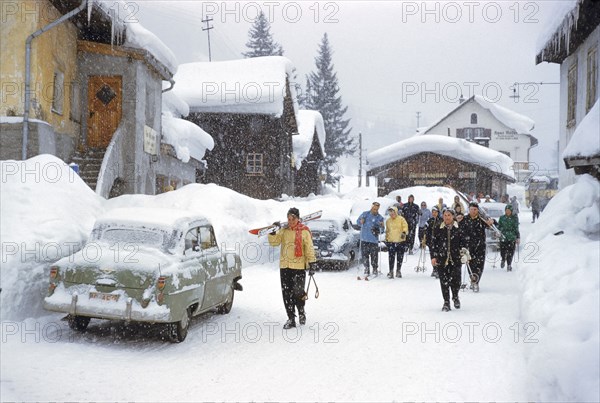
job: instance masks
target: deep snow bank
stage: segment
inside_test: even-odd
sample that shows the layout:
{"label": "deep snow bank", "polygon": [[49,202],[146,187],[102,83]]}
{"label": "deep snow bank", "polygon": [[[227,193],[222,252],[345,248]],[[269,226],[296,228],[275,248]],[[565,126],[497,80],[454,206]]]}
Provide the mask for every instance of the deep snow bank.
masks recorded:
{"label": "deep snow bank", "polygon": [[533,322],[539,329],[535,338],[539,342],[531,344],[527,358],[533,389],[539,391],[538,401],[600,401],[600,342],[599,338],[600,316],[599,276],[600,258],[600,183],[587,174],[578,179],[577,183],[562,190],[550,202],[528,237],[521,253],[524,262],[520,271],[520,283],[523,288],[521,304],[523,322]]}
{"label": "deep snow bank", "polygon": [[80,249],[82,244],[87,240],[95,219],[103,211],[102,204],[103,199],[95,194],[68,165],[61,160],[51,155],[40,155],[25,161],[16,161],[12,160],[0,161],[0,204],[1,208],[0,233],[2,248],[0,267],[0,281],[2,289],[0,297],[2,319],[18,319],[42,314],[41,301],[47,286],[47,268],[49,264]]}

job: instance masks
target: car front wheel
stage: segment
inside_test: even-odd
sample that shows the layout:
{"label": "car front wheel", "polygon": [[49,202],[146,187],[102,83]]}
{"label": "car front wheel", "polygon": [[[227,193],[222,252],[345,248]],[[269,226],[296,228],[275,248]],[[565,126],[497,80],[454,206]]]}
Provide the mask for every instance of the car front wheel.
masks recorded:
{"label": "car front wheel", "polygon": [[90,321],[90,317],[77,316],[69,315],[68,320],[69,327],[73,330],[80,331],[85,331],[88,326]]}

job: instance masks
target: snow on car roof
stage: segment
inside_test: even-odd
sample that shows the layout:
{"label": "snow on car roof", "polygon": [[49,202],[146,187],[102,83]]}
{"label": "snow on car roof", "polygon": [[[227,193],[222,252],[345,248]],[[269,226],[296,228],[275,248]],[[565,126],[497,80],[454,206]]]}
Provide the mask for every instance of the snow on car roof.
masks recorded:
{"label": "snow on car roof", "polygon": [[182,210],[165,208],[153,208],[144,207],[140,208],[119,208],[112,210],[100,217],[95,224],[104,223],[115,223],[127,225],[152,225],[163,228],[177,228],[186,223],[193,221],[203,221],[208,222],[205,217],[186,210]]}
{"label": "snow on car roof", "polygon": [[489,202],[485,203],[481,203],[479,204],[480,208],[483,208],[487,214],[494,218],[497,218],[503,215],[504,215],[505,208],[507,204],[507,203],[492,202]]}

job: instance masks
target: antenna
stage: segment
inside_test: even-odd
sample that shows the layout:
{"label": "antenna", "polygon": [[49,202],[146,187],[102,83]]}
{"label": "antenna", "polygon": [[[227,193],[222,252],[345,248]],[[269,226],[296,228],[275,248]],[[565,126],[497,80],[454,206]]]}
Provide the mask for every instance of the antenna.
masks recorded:
{"label": "antenna", "polygon": [[214,28],[214,26],[209,26],[209,22],[213,21],[214,20],[210,17],[200,20],[204,23],[206,23],[206,28],[202,28],[203,31],[207,31],[208,39],[208,46],[209,58],[209,62],[212,61],[211,54],[210,35],[210,30]]}

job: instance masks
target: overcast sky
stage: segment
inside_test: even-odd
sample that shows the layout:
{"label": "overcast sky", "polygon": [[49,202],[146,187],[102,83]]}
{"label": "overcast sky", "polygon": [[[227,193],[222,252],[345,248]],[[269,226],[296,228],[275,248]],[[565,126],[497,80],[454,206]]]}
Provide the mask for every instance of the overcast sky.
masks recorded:
{"label": "overcast sky", "polygon": [[492,101],[532,118],[537,123],[533,132],[540,144],[530,152],[532,161],[542,168],[557,168],[556,144],[558,140],[559,84],[520,86],[520,99],[510,98],[514,82],[558,83],[560,66],[552,64],[535,65],[537,44],[548,29],[557,1],[466,1],[422,2],[362,1],[284,2],[276,1],[252,2],[146,1],[137,2],[136,15],[143,25],[162,39],[175,53],[179,62],[208,61],[208,40],[201,21],[203,16],[212,16],[211,45],[212,61],[241,59],[252,23],[260,8],[272,22],[272,37],[284,47],[284,53],[298,69],[298,80],[304,86],[305,75],[314,69],[314,58],[323,34],[327,32],[334,52],[333,59],[343,101],[349,108],[346,116],[351,119],[354,134],[363,133],[363,147],[367,153],[414,134],[417,124],[416,113],[420,112],[419,126],[429,126],[457,106],[460,92],[466,97],[475,94],[484,95]]}

